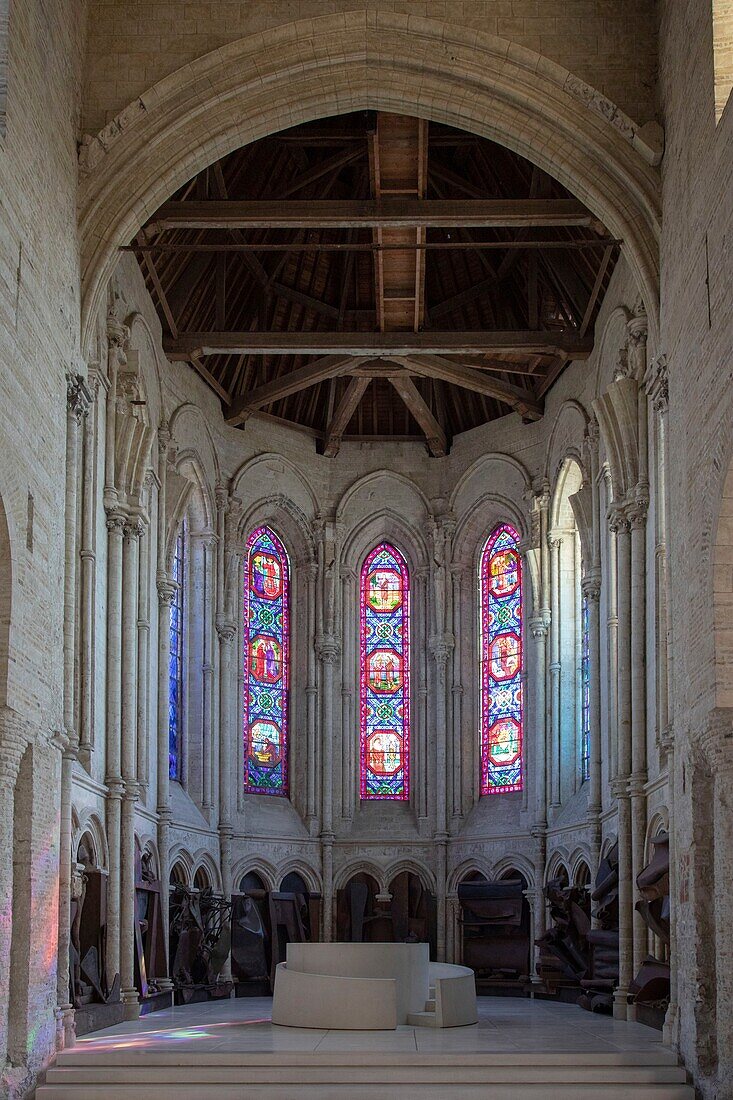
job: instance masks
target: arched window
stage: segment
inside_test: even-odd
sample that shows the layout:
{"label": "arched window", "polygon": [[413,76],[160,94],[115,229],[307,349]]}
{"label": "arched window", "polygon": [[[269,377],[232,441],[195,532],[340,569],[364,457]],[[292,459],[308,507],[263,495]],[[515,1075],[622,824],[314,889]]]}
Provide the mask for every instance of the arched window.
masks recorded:
{"label": "arched window", "polygon": [[361,573],[360,596],[360,787],[362,799],[408,800],[409,796],[410,695],[410,633],[409,576],[406,562],[399,550],[387,543],[381,543],[366,556]]}
{"label": "arched window", "polygon": [[264,525],[253,531],[247,542],[244,588],[244,787],[247,792],[288,796],[289,632],[289,592],[290,572],[288,555],[278,536]]}
{"label": "arched window", "polygon": [[184,615],[185,545],[185,527],[182,523],[177,537],[173,561],[172,577],[176,586],[170,612],[169,694],[169,775],[171,779],[180,780],[181,776],[180,764],[183,700],[183,637]]}
{"label": "arched window", "polygon": [[522,620],[522,576],[517,533],[510,524],[502,524],[490,536],[483,549],[480,566],[480,668],[481,714],[480,737],[481,759],[481,795],[522,790],[523,780]]}

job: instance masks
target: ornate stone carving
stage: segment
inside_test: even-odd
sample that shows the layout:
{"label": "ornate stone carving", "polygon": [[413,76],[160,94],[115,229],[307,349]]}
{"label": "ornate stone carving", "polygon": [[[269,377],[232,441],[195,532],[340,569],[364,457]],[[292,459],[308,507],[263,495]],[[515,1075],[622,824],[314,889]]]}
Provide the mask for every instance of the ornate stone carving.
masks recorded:
{"label": "ornate stone carving", "polygon": [[128,518],[124,513],[110,509],[107,509],[106,525],[108,532],[116,532],[123,534]]}
{"label": "ornate stone carving", "polygon": [[613,503],[609,509],[608,514],[608,520],[609,530],[613,533],[618,534],[630,531],[630,523],[626,513],[625,507],[621,504]]}
{"label": "ornate stone carving", "polygon": [[550,619],[549,615],[543,615],[530,619],[528,624],[533,637],[536,639],[546,638],[550,627]]}
{"label": "ornate stone carving", "polygon": [[326,664],[332,664],[336,662],[340,654],[341,650],[340,644],[337,638],[331,635],[319,635],[316,640],[316,652],[319,660]]}
{"label": "ornate stone carving", "polygon": [[85,380],[81,374],[70,371],[66,373],[67,391],[67,403],[69,411],[79,424],[87,413],[92,400],[92,394]]}
{"label": "ornate stone carving", "polygon": [[600,570],[589,570],[581,581],[581,588],[584,598],[590,602],[598,602],[600,597],[601,583]]}
{"label": "ornate stone carving", "polygon": [[220,642],[225,645],[231,644],[236,635],[237,625],[231,621],[219,620],[216,624],[216,629]]}
{"label": "ornate stone carving", "polygon": [[668,385],[668,363],[666,355],[662,353],[651,361],[645,373],[643,382],[647,395],[652,402],[654,410],[661,415],[668,411],[669,396]]}

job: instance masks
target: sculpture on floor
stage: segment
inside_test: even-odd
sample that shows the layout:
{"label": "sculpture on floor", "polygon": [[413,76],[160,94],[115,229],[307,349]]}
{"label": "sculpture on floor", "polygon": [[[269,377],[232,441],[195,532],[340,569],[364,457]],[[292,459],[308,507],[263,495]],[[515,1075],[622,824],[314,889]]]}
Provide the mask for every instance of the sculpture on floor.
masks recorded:
{"label": "sculpture on floor", "polygon": [[176,883],[170,895],[170,946],[172,961],[172,975],[178,999],[185,1004],[204,995],[214,997],[230,995],[231,983],[220,980],[221,973],[230,952],[232,902],[217,895],[209,887],[197,891]]}
{"label": "sculpture on floor", "polygon": [[463,963],[474,970],[478,978],[497,980],[515,980],[528,977],[529,967],[529,911],[524,894],[525,884],[518,878],[493,882],[473,881],[458,884],[458,897],[462,912],[460,920],[463,931]]}
{"label": "sculpture on floor", "polygon": [[321,895],[308,890],[299,875],[288,875],[283,882],[283,886],[294,885],[294,890],[266,891],[261,883],[243,883],[247,891],[232,896],[232,975],[238,983],[250,984],[253,988],[265,982],[273,989],[276,966],[285,959],[288,943],[312,942],[318,939],[320,922],[320,907]]}
{"label": "sculpture on floor", "polygon": [[663,832],[651,841],[653,852],[651,860],[638,874],[636,881],[641,897],[636,903],[635,908],[656,938],[659,957],[655,954],[649,954],[644,961],[629,988],[637,1005],[645,1005],[661,1018],[669,1002],[670,988],[670,969],[669,956],[670,934],[669,859],[669,833]]}
{"label": "sculpture on floor", "polygon": [[618,844],[615,845],[599,865],[591,898],[596,907],[592,913],[599,927],[589,929],[587,936],[590,952],[589,973],[580,982],[583,992],[578,1000],[580,1006],[591,1011],[611,1013],[613,1006],[613,992],[618,983],[619,970],[618,861]]}
{"label": "sculpture on floor", "polygon": [[161,884],[155,872],[152,853],[147,849],[136,853],[135,881],[135,973],[136,985],[143,1001],[159,992],[159,980],[167,978],[167,965],[161,903]]}
{"label": "sculpture on floor", "polygon": [[549,907],[550,926],[543,935],[535,941],[541,950],[536,968],[539,977],[551,989],[563,984],[578,984],[588,973],[590,951],[587,937],[590,930],[590,921],[587,911],[586,892],[582,887],[568,886],[562,879],[556,878],[548,882],[544,891]]}

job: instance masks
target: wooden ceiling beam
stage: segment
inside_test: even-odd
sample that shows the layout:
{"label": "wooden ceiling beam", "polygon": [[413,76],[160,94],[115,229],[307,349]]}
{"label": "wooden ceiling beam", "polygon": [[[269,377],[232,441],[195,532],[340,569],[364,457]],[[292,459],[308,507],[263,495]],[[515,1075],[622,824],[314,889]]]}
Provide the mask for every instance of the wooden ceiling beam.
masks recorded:
{"label": "wooden ceiling beam", "polygon": [[537,420],[543,416],[542,406],[531,393],[509,383],[475,370],[460,363],[435,355],[423,355],[421,356],[394,356],[395,361],[426,377],[437,378],[456,386],[497,399],[510,406],[526,419]]}
{"label": "wooden ceiling beam", "polygon": [[145,228],[149,233],[167,229],[196,228],[232,230],[250,228],[321,228],[380,227],[403,228],[457,226],[490,228],[580,226],[597,226],[597,220],[583,205],[573,199],[532,199],[454,200],[385,197],[371,200],[324,200],[170,201],[163,204]]}
{"label": "wooden ceiling beam", "polygon": [[338,453],[343,435],[371,381],[369,377],[358,376],[351,379],[344,393],[327,425],[323,453],[327,457],[333,457]]}
{"label": "wooden ceiling beam", "polygon": [[448,440],[445,432],[421,395],[411,378],[403,374],[390,376],[389,380],[426,436],[428,448],[434,457],[444,457],[448,452]]}
{"label": "wooden ceiling beam", "polygon": [[363,359],[383,356],[493,354],[505,353],[558,355],[566,359],[586,359],[592,351],[594,341],[588,336],[581,338],[573,331],[520,331],[467,331],[379,332],[321,332],[225,331],[185,332],[163,341],[166,355],[173,360],[188,360],[192,354],[205,355],[225,354],[351,356]]}
{"label": "wooden ceiling beam", "polygon": [[349,372],[350,367],[359,365],[363,360],[358,357],[347,356],[335,357],[329,355],[275,378],[236,398],[232,403],[225,417],[227,423],[235,426],[245,421],[252,412],[317,383]]}
{"label": "wooden ceiling beam", "polygon": [[341,152],[317,164],[309,170],[304,172],[289,183],[280,193],[279,197],[283,199],[313,183],[332,172],[338,170],[355,161],[362,158],[366,155],[366,148],[365,143],[362,148],[350,149]]}

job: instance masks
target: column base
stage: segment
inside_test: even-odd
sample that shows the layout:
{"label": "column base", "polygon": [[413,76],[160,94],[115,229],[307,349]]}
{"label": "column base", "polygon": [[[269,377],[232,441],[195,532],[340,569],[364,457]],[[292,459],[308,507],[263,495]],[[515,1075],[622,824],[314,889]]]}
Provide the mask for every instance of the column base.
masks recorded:
{"label": "column base", "polygon": [[628,994],[626,989],[617,988],[614,992],[613,997],[613,1018],[626,1021],[627,1020]]}
{"label": "column base", "polygon": [[55,1035],[56,1050],[60,1051],[74,1046],[76,1041],[75,1013],[74,1008],[69,1004],[58,1006],[54,1009],[56,1037]]}
{"label": "column base", "polygon": [[139,1018],[140,1014],[140,1010],[139,995],[137,989],[127,989],[122,991],[121,998],[125,1020],[135,1020]]}
{"label": "column base", "polygon": [[664,1044],[673,1049],[678,1049],[679,1043],[679,1008],[678,1004],[674,1002],[670,1002],[666,1012],[662,1031]]}

